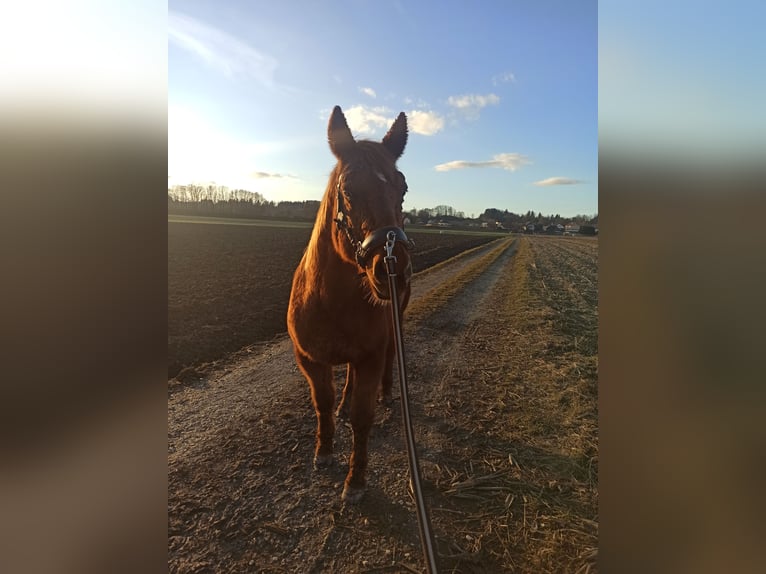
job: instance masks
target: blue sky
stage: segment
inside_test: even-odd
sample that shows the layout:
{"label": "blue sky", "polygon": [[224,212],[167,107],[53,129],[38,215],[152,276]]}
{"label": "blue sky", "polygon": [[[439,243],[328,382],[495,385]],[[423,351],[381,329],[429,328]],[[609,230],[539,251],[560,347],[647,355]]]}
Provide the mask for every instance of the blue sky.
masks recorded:
{"label": "blue sky", "polygon": [[335,161],[326,143],[326,124],[333,106],[341,105],[356,138],[381,139],[400,110],[408,115],[410,138],[399,164],[410,185],[404,209],[449,205],[471,217],[490,207],[518,212],[533,211],[568,216],[598,212],[597,5],[596,1],[450,2],[359,1],[223,2],[170,0],[168,18],[168,185],[206,181],[259,192],[271,201],[320,199]]}

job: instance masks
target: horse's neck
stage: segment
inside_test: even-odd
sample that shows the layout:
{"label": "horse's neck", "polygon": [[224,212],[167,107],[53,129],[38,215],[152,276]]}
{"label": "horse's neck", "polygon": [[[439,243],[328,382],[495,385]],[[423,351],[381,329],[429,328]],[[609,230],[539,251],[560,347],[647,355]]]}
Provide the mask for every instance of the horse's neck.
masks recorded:
{"label": "horse's neck", "polygon": [[305,263],[306,271],[315,274],[319,279],[347,274],[353,278],[357,275],[336,251],[333,236],[335,230],[332,220],[316,228],[313,233],[307,250]]}

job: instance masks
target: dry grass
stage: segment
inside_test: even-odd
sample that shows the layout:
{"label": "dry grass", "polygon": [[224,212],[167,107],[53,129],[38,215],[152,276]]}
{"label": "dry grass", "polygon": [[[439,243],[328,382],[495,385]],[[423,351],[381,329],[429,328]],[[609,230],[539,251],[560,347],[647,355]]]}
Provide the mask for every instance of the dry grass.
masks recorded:
{"label": "dry grass", "polygon": [[[435,523],[450,534],[449,550],[443,556],[452,572],[491,572],[494,568],[517,572],[595,572],[598,534],[597,501],[597,471],[598,467],[596,357],[561,329],[560,315],[544,284],[558,281],[544,259],[552,257],[547,248],[537,250],[537,259],[529,240],[521,237],[517,251],[485,306],[493,312],[474,322],[461,339],[443,378],[426,400],[428,416],[451,421],[438,437],[434,432],[430,439],[441,443],[438,461],[424,467],[424,474],[439,490],[433,509]],[[579,325],[586,335],[594,337],[595,321]],[[583,270],[585,282],[594,280],[595,268]],[[571,309],[576,315],[588,317],[587,309]],[[436,397],[447,397],[440,405]]]}

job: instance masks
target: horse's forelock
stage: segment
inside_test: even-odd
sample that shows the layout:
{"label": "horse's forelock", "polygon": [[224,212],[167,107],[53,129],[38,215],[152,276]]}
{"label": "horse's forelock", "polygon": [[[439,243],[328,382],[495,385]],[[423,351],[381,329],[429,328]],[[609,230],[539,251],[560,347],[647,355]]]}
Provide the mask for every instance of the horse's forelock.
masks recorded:
{"label": "horse's forelock", "polygon": [[388,180],[396,170],[396,159],[387,147],[378,142],[367,140],[361,140],[356,145],[354,161],[349,163],[350,170],[367,170],[370,174],[379,173],[383,173]]}

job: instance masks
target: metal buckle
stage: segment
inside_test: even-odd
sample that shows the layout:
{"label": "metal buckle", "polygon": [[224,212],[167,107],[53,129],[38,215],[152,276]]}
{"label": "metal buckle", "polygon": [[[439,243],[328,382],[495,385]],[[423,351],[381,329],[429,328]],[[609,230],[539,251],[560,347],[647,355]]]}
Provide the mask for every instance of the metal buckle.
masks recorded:
{"label": "metal buckle", "polygon": [[387,234],[385,246],[387,257],[391,257],[396,239],[396,234],[393,230],[389,230]]}

